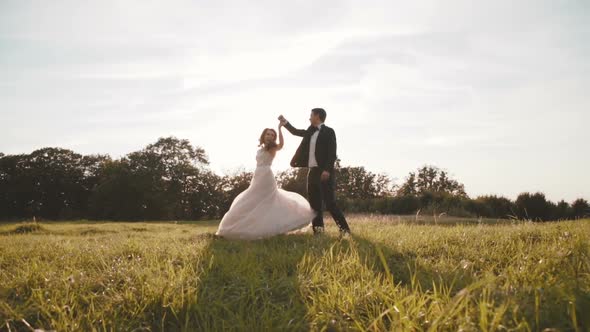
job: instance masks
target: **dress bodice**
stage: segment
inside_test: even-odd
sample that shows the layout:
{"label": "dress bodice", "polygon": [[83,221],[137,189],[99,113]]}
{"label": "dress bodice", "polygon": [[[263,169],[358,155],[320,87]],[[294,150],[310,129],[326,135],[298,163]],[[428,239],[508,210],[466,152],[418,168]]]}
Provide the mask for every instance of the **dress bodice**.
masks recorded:
{"label": "dress bodice", "polygon": [[262,148],[257,151],[256,159],[257,163],[257,166],[271,166],[274,158],[274,156],[264,148]]}

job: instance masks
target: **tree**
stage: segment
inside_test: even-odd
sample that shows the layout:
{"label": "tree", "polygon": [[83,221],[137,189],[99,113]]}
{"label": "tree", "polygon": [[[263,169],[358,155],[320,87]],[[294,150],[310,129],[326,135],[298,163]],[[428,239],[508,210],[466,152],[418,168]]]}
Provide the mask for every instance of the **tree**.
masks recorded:
{"label": "tree", "polygon": [[168,220],[191,219],[215,215],[218,210],[214,205],[219,179],[205,167],[209,163],[205,151],[201,148],[192,146],[188,140],[167,137],[163,138],[139,151],[133,152],[120,160],[106,164],[102,181],[96,186],[91,203],[94,218],[105,218],[139,220],[146,219]]}
{"label": "tree", "polygon": [[386,175],[373,173],[362,167],[345,167],[337,168],[335,172],[338,180],[338,185],[336,193],[339,197],[353,199],[366,199],[386,196],[391,194],[392,190],[390,185],[391,181]]}
{"label": "tree", "polygon": [[411,172],[397,192],[398,195],[423,195],[428,192],[437,193],[446,193],[454,196],[467,197],[464,189],[464,185],[455,180],[450,178],[447,172],[437,167],[426,165],[417,170],[417,173]]}
{"label": "tree", "polygon": [[204,150],[199,147],[193,147],[188,140],[172,137],[161,138],[155,143],[149,145],[141,151],[133,152],[127,156],[130,167],[138,181],[146,185],[143,205],[146,215],[155,219],[182,219],[189,218],[194,208],[191,204],[190,197],[194,197],[194,185],[200,183],[198,179],[205,171],[204,167],[209,162]]}
{"label": "tree", "polygon": [[188,178],[187,181],[187,188],[191,188],[187,192],[187,200],[189,211],[187,211],[187,219],[200,219],[204,217],[213,218],[221,215],[221,211],[220,202],[223,201],[223,196],[220,190],[220,187],[222,182],[220,177],[214,173],[208,170],[199,170],[196,175]]}
{"label": "tree", "polygon": [[589,216],[590,216],[590,207],[589,202],[584,199],[580,198],[575,200],[572,204],[572,210],[573,218],[577,219],[578,218],[583,218]]}
{"label": "tree", "polygon": [[572,210],[569,204],[563,200],[562,200],[557,203],[553,212],[552,220],[556,220],[567,219],[572,215]]}
{"label": "tree", "polygon": [[27,177],[25,169],[23,165],[26,159],[26,155],[23,154],[19,155],[5,155],[0,158],[0,218],[7,219],[17,218],[24,215],[25,208],[30,199],[30,192],[31,182]]}
{"label": "tree", "polygon": [[494,218],[507,218],[517,215],[516,211],[517,209],[514,203],[509,199],[501,196],[489,195],[484,196],[480,196],[471,202],[467,204],[467,209],[478,216]]}
{"label": "tree", "polygon": [[[208,168],[209,161],[204,149],[193,146],[188,140],[166,137],[114,161],[107,155],[81,155],[70,150],[58,148],[42,148],[29,154],[9,155],[0,153],[0,219],[32,218],[61,219],[88,218],[118,220],[146,220],[150,219],[169,220],[213,218],[222,216],[229,208],[236,197],[249,187],[254,173],[242,170],[225,176],[218,176]],[[338,182],[337,190],[341,207],[353,212],[414,213],[419,209],[425,213],[446,213],[457,216],[473,215],[496,218],[515,217],[536,220],[552,220],[590,217],[589,201],[579,198],[570,205],[562,200],[556,204],[547,200],[542,193],[522,193],[515,201],[495,196],[481,196],[472,200],[467,197],[463,185],[449,176],[448,172],[433,166],[424,166],[409,174],[393,195],[394,186],[386,175],[371,172],[362,167],[341,167],[338,160],[334,171]],[[277,182],[281,188],[307,196],[307,168],[293,168],[277,174]]]}
{"label": "tree", "polygon": [[415,214],[421,207],[420,200],[417,196],[413,195],[399,195],[391,199],[390,208],[390,213],[401,214]]}
{"label": "tree", "polygon": [[83,175],[81,183],[83,190],[80,194],[81,210],[81,215],[88,216],[89,210],[88,210],[90,198],[93,192],[102,180],[104,173],[105,164],[113,160],[107,155],[88,155],[82,157],[80,165]]}
{"label": "tree", "polygon": [[414,172],[410,172],[404,183],[400,187],[397,192],[398,196],[415,196],[418,194],[417,190],[416,175]]}
{"label": "tree", "polygon": [[83,215],[86,208],[84,180],[84,170],[82,166],[82,156],[70,150],[58,148],[45,148],[34,151],[26,157],[22,165],[25,176],[29,182],[26,187],[30,198],[27,215],[40,217],[48,219],[66,219],[77,218]]}
{"label": "tree", "polygon": [[126,159],[120,160],[108,161],[103,165],[102,176],[99,184],[95,187],[89,200],[89,205],[90,215],[93,219],[112,220],[138,220],[146,216],[144,213],[146,208],[144,194],[146,185],[140,181],[133,173]]}
{"label": "tree", "polygon": [[248,172],[244,170],[241,170],[225,176],[221,179],[219,189],[220,194],[219,209],[221,215],[225,214],[229,209],[234,199],[242,192],[246,190],[249,186],[252,180],[253,176],[253,172]]}
{"label": "tree", "polygon": [[520,194],[517,198],[515,203],[518,210],[519,218],[524,219],[536,221],[542,221],[551,219],[552,203],[547,201],[544,194],[539,192],[533,194],[526,192]]}
{"label": "tree", "polygon": [[179,139],[175,137],[163,137],[158,139],[158,141],[149,145],[139,153],[149,154],[157,157],[162,164],[164,173],[167,176],[175,176],[178,178],[182,177],[188,166],[199,167],[203,165],[208,165],[209,161],[204,149],[197,147],[193,147],[187,139]]}

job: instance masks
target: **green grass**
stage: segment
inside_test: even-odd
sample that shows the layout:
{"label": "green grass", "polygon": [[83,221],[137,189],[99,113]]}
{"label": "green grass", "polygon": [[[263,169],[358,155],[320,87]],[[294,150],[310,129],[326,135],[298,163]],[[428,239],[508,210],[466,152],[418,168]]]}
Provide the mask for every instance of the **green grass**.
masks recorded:
{"label": "green grass", "polygon": [[377,216],[351,216],[349,220],[354,233],[353,239],[339,241],[332,220],[326,236],[316,237],[308,234],[288,235],[252,242],[217,239],[210,235],[216,230],[216,222],[170,223],[112,223],[78,222],[0,225],[0,331],[29,331],[28,327],[61,331],[78,330],[120,331],[229,330],[260,331],[294,330],[445,331],[493,331],[497,330],[534,331],[550,328],[585,331],[590,330],[590,220],[536,224],[528,223],[489,225],[415,225],[408,219]]}

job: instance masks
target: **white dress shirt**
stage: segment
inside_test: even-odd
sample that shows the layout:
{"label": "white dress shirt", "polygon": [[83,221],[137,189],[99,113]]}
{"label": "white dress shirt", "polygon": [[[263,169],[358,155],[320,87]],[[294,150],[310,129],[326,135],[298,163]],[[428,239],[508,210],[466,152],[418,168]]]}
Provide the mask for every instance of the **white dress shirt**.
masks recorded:
{"label": "white dress shirt", "polygon": [[316,145],[318,136],[323,124],[323,123],[319,125],[318,126],[318,130],[314,132],[314,133],[311,137],[310,141],[309,156],[308,167],[317,167],[318,165],[315,155]]}

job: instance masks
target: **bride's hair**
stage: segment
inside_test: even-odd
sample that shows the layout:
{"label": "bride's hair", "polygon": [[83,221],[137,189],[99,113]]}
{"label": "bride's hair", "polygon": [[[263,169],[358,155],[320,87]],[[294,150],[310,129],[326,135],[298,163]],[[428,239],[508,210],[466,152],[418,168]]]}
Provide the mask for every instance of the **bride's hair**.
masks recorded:
{"label": "bride's hair", "polygon": [[[259,141],[259,145],[257,146],[265,146],[263,147],[267,150],[269,150],[277,146],[276,140],[277,136],[277,132],[274,129],[270,128],[265,128],[260,136]],[[267,131],[271,131],[274,133],[275,137],[275,141],[271,142],[270,144],[266,144],[265,141],[265,136],[267,132]]]}

